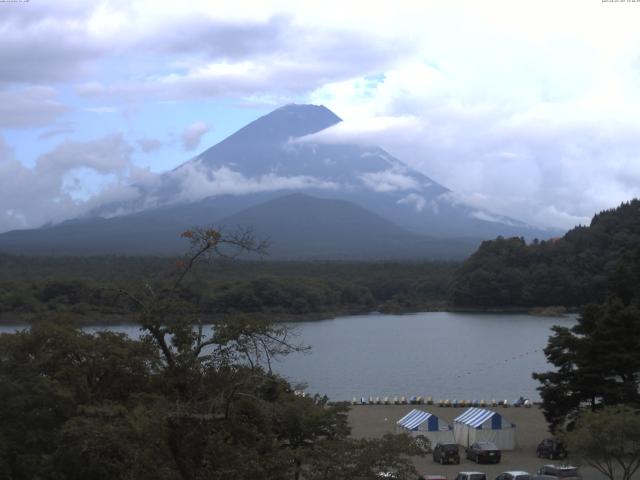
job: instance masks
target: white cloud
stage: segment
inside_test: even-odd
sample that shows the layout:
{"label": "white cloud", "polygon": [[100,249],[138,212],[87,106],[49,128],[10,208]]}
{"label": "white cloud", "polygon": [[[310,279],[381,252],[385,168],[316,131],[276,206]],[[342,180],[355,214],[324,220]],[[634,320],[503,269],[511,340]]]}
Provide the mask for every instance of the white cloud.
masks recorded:
{"label": "white cloud", "polygon": [[196,201],[209,196],[215,196],[229,194],[235,195],[282,190],[292,190],[309,188],[326,189],[335,189],[340,187],[336,183],[324,181],[310,176],[281,176],[274,173],[252,177],[247,177],[240,173],[224,166],[214,170],[206,170],[198,168],[195,164],[189,163],[170,173],[170,179],[177,182],[179,191],[173,201],[180,202]]}
{"label": "white cloud", "polygon": [[489,222],[502,224],[513,225],[509,220],[503,217],[496,215],[490,213],[485,211],[474,211],[469,215],[473,218]]}
{"label": "white cloud", "polygon": [[56,92],[52,87],[35,86],[25,88],[0,90],[0,128],[26,128],[39,127],[48,125],[71,109],[60,101]]}
{"label": "white cloud", "polygon": [[403,204],[412,205],[415,207],[416,211],[420,212],[423,210],[427,203],[424,197],[415,193],[412,193],[397,201],[398,204]]}
{"label": "white cloud", "polygon": [[359,177],[366,186],[371,189],[378,192],[388,192],[395,191],[410,190],[419,188],[419,183],[413,178],[401,170],[393,169],[383,170],[385,171],[363,173]]}
{"label": "white cloud", "polygon": [[[504,78],[479,65],[475,74],[460,78],[455,61],[462,62],[466,57],[452,58],[438,67],[439,75],[429,73],[437,67],[424,66],[417,69],[408,64],[386,73],[384,80],[363,89],[362,78],[325,86],[314,93],[313,98],[338,112],[346,121],[317,135],[324,141],[354,141],[366,145],[379,144],[397,157],[465,198],[473,200],[473,205],[544,227],[569,228],[600,210],[611,207],[640,194],[640,131],[635,112],[640,111],[640,88],[627,82],[616,81],[613,92],[599,75],[586,73],[578,79],[573,90],[556,77],[574,79],[576,64],[559,66],[556,70],[541,71],[535,76],[510,73]],[[629,79],[625,68],[616,72],[616,65],[611,65],[610,73],[604,78]],[[476,90],[489,77],[496,84],[484,94]],[[578,71],[589,72],[592,60],[580,57]],[[517,64],[521,52],[508,50]],[[385,128],[372,128],[377,123]],[[640,69],[635,76],[640,80]]]}
{"label": "white cloud", "polygon": [[[17,159],[11,148],[0,138],[0,232],[18,228],[33,228],[48,222],[57,222],[78,216],[107,201],[131,199],[133,192],[125,183],[131,172],[130,147],[121,135],[117,134],[91,141],[81,142],[66,141],[38,158],[34,168],[27,167]],[[87,175],[95,177],[93,182],[86,182]]]}
{"label": "white cloud", "polygon": [[185,150],[193,150],[197,148],[200,142],[202,136],[208,132],[211,128],[204,122],[195,122],[184,129],[181,135],[182,144]]}
{"label": "white cloud", "polygon": [[[365,10],[356,2],[248,1],[240,10],[232,0],[192,2],[188,5],[147,0],[88,2],[76,0],[61,2],[34,2],[3,6],[0,27],[5,41],[0,57],[0,129],[48,128],[41,134],[43,139],[72,132],[60,119],[86,107],[83,102],[90,97],[110,109],[155,100],[173,100],[182,114],[191,113],[184,100],[222,98],[244,105],[269,104],[304,99],[329,106],[346,121],[319,135],[314,141],[357,141],[370,145],[379,145],[477,206],[543,226],[568,227],[596,211],[640,195],[640,128],[636,118],[640,105],[640,10],[635,4],[577,0],[524,2],[484,1],[405,1],[400,8],[388,2],[376,2]],[[398,178],[367,178],[378,188],[403,189],[410,183]],[[185,141],[186,148],[197,148],[197,131]],[[151,152],[157,144],[142,142],[140,148]],[[105,107],[88,106],[104,114]],[[12,216],[22,218],[12,206]]]}
{"label": "white cloud", "polygon": [[75,168],[87,168],[103,174],[123,174],[131,164],[132,147],[127,143],[122,134],[114,134],[91,141],[83,142],[67,140],[39,158],[36,165],[36,169],[40,174],[58,176]]}
{"label": "white cloud", "polygon": [[141,150],[145,153],[149,153],[158,150],[164,146],[165,142],[159,139],[153,138],[145,137],[137,140],[138,145]]}
{"label": "white cloud", "polygon": [[70,134],[75,131],[74,124],[71,122],[57,122],[48,128],[38,135],[38,138],[43,139],[48,139],[57,136],[61,135]]}
{"label": "white cloud", "polygon": [[88,107],[84,108],[84,110],[92,113],[103,114],[109,114],[116,113],[117,109],[113,107],[105,106],[99,106],[97,107]]}

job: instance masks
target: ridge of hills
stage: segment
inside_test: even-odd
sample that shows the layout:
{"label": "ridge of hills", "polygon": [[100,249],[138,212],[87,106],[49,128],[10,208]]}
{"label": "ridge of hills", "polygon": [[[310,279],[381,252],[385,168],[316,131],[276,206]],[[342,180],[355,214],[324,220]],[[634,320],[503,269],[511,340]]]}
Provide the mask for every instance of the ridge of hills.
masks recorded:
{"label": "ridge of hills", "polygon": [[[292,194],[276,198],[260,197],[264,202],[247,206],[248,198],[231,196],[213,201],[208,199],[195,205],[170,207],[141,212],[130,216],[76,220],[37,230],[40,236],[33,235],[31,231],[14,231],[0,236],[0,250],[10,253],[29,254],[80,255],[126,254],[135,255],[177,255],[189,246],[180,236],[181,232],[200,224],[199,220],[204,217],[211,219],[206,223],[228,231],[243,228],[251,229],[256,238],[269,240],[269,258],[281,260],[312,259],[345,259],[360,260],[383,259],[463,259],[474,251],[480,240],[471,238],[439,239],[409,232],[353,203],[342,200],[323,199],[301,194]],[[46,241],[48,251],[42,251],[42,241]],[[230,211],[235,211],[230,216],[223,216]]]}

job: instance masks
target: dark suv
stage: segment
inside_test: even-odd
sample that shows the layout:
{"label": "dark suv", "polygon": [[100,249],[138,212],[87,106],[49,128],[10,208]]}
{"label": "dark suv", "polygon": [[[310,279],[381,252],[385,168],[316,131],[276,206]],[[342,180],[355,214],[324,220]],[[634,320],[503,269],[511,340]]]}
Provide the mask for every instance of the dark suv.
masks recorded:
{"label": "dark suv", "polygon": [[456,443],[437,443],[433,450],[433,461],[442,464],[448,463],[459,464],[460,460],[459,448]]}
{"label": "dark suv", "polygon": [[493,442],[476,442],[466,449],[467,459],[472,460],[478,463],[484,462],[489,463],[499,463],[501,459],[501,452]]}
{"label": "dark suv", "polygon": [[561,440],[554,438],[547,438],[542,441],[537,447],[536,451],[536,455],[540,458],[557,459],[565,458],[568,453],[564,444]]}

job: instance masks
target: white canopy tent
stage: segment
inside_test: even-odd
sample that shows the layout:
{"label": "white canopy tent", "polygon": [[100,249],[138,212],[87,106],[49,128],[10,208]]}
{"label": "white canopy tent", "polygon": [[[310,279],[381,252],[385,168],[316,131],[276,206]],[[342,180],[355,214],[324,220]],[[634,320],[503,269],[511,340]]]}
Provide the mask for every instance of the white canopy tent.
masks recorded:
{"label": "white canopy tent", "polygon": [[454,436],[457,443],[467,447],[476,442],[486,441],[494,443],[500,450],[512,450],[516,448],[516,426],[505,420],[499,413],[489,410],[478,408],[469,408],[454,420]]}
{"label": "white canopy tent", "polygon": [[441,420],[436,416],[430,413],[421,410],[413,409],[406,415],[396,422],[396,431],[399,433],[407,433],[413,436],[422,435],[429,439],[433,445],[438,442],[454,442],[454,437],[452,427],[447,423]]}

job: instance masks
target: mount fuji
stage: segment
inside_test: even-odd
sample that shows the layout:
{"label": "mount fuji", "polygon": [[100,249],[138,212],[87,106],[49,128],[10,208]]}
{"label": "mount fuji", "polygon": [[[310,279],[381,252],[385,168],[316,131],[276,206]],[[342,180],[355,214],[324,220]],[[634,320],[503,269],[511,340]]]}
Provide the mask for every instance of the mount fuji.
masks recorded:
{"label": "mount fuji", "polygon": [[323,106],[291,104],[280,108],[252,122],[217,144],[151,182],[132,186],[135,199],[101,206],[85,217],[38,229],[13,231],[0,235],[0,252],[43,254],[173,254],[185,249],[178,233],[195,225],[213,225],[227,229],[250,226],[258,237],[268,237],[272,246],[271,255],[275,258],[298,259],[407,259],[412,258],[447,259],[462,258],[472,252],[482,240],[502,235],[547,238],[556,233],[534,228],[522,222],[454,201],[453,192],[376,146],[318,142],[313,135],[340,122],[340,118]]}

